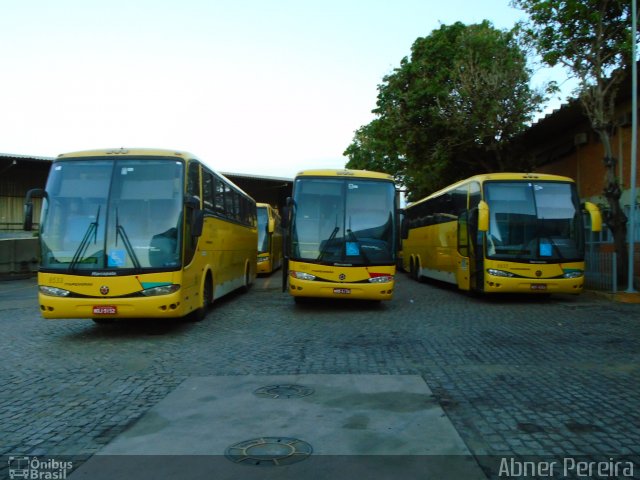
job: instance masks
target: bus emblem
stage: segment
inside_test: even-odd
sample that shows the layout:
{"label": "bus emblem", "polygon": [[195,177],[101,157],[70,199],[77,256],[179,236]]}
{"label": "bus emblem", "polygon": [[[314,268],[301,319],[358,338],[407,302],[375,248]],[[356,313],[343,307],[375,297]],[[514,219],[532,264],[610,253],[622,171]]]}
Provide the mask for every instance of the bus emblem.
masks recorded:
{"label": "bus emblem", "polygon": [[535,275],[538,277],[540,277],[542,274],[543,273],[539,270],[535,272]]}
{"label": "bus emblem", "polygon": [[340,274],[339,276],[339,280],[344,281],[346,279],[346,275],[344,274]]}
{"label": "bus emblem", "polygon": [[109,292],[110,291],[108,286],[103,286],[105,285],[101,286],[99,290],[102,295],[107,295]]}

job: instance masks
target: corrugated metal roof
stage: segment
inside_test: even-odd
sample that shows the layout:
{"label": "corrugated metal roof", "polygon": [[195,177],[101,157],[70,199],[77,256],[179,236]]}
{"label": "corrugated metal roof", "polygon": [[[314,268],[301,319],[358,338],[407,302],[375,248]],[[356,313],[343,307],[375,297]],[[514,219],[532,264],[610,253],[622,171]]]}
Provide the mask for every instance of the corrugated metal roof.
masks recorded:
{"label": "corrugated metal roof", "polygon": [[28,160],[32,160],[45,161],[51,162],[56,159],[54,158],[56,157],[50,157],[38,156],[18,154],[0,153],[0,158],[24,159]]}
{"label": "corrugated metal roof", "polygon": [[268,176],[252,174],[243,173],[221,172],[220,173],[226,176],[230,176],[234,177],[250,179],[255,180],[266,180],[288,182],[292,182],[294,178],[278,177]]}

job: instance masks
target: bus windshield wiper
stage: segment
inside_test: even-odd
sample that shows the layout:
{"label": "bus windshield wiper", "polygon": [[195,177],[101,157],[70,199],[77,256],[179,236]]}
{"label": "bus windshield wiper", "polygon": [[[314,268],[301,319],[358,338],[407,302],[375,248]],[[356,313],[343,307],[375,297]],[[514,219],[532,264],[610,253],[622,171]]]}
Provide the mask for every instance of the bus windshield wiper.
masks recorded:
{"label": "bus windshield wiper", "polygon": [[365,265],[369,265],[371,264],[370,260],[367,255],[363,248],[354,232],[350,229],[346,230],[348,237],[353,240],[352,241],[358,245],[358,249],[360,254],[364,260],[365,261]]}
{"label": "bus windshield wiper", "polygon": [[123,226],[119,222],[118,210],[116,207],[116,232],[115,245],[117,246],[118,235],[122,238],[125,247],[132,260],[135,269],[140,269],[141,265],[137,256]]}
{"label": "bus windshield wiper", "polygon": [[93,243],[95,244],[97,241],[97,232],[99,223],[100,209],[100,204],[97,210],[96,217],[95,221],[91,222],[88,226],[82,239],[74,254],[68,268],[69,271],[73,271],[82,258],[89,245],[91,236],[93,235]]}
{"label": "bus windshield wiper", "polygon": [[319,254],[317,258],[317,260],[321,260],[325,253],[329,245],[335,238],[340,228],[336,226],[329,237],[325,242],[325,244]]}

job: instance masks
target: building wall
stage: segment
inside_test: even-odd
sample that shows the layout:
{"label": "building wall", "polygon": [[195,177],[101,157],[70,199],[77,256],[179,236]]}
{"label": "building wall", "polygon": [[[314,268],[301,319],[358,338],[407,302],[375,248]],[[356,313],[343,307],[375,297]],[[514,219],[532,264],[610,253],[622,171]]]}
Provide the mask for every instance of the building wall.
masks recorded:
{"label": "building wall", "polygon": [[[558,136],[564,136],[564,143],[573,142],[573,148],[565,149],[566,153],[557,156],[550,161],[546,161],[536,168],[537,173],[550,173],[568,176],[576,180],[580,197],[602,205],[606,204],[603,192],[605,177],[604,154],[604,148],[596,133],[592,131],[588,122],[582,117],[579,124],[562,132],[558,132]],[[617,167],[617,173],[624,193],[621,199],[622,205],[630,205],[631,171],[630,153],[631,149],[631,126],[627,124],[616,129],[611,139],[613,153],[618,162]],[[626,104],[620,109],[619,118],[630,119],[630,104]],[[576,142],[576,133],[586,135],[586,143]],[[637,169],[636,186],[640,178],[640,173]]]}
{"label": "building wall", "polygon": [[[44,188],[50,167],[50,161],[26,158],[0,157],[0,230],[21,230],[23,222],[23,211],[26,192],[32,188]],[[40,213],[41,199],[34,199],[34,220],[37,224]]]}

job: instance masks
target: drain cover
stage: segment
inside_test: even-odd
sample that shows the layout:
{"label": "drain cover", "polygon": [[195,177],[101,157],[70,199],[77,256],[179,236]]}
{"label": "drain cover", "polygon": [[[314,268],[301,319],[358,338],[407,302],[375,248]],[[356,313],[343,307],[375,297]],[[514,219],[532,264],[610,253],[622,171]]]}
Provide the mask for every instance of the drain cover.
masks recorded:
{"label": "drain cover", "polygon": [[299,462],[307,458],[312,452],[312,448],[310,444],[304,441],[298,439],[285,437],[263,437],[237,443],[227,448],[224,454],[227,458],[235,463],[258,466],[281,466],[288,465]]}
{"label": "drain cover", "polygon": [[259,388],[253,393],[257,396],[265,398],[298,398],[307,396],[315,392],[312,388],[300,385],[292,384],[286,384],[282,385],[272,385]]}

